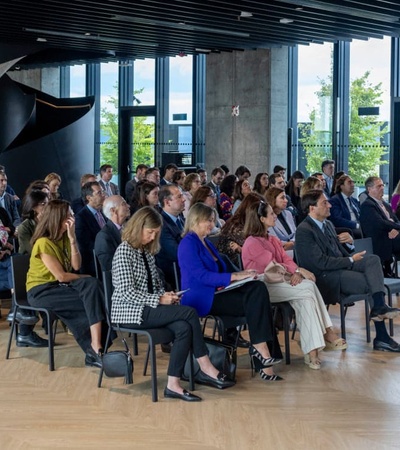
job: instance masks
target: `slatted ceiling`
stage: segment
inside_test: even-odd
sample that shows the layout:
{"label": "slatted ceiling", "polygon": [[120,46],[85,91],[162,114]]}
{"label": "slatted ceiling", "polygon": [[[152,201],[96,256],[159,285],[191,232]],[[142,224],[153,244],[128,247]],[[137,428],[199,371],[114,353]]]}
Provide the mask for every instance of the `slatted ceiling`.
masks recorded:
{"label": "slatted ceiling", "polygon": [[[400,1],[336,0],[276,0],[270,1],[242,0],[136,0],[0,0],[0,59],[2,43],[13,43],[30,46],[39,44],[48,51],[32,55],[21,66],[42,66],[48,64],[63,64],[138,58],[148,58],[174,56],[180,53],[195,54],[197,49],[207,49],[213,52],[223,52],[300,44],[331,42],[356,39],[381,38],[385,36],[400,36]],[[253,13],[253,18],[239,18],[241,11]],[[101,41],[83,37],[85,33],[101,37]],[[46,35],[46,31],[69,34],[64,36]],[[294,20],[289,24],[283,24],[278,21],[284,18]],[[36,41],[37,37],[46,38],[47,42],[41,44]],[[35,29],[43,31],[26,31],[25,28]],[[180,23],[187,24],[182,29]],[[151,43],[158,45],[150,48]]]}

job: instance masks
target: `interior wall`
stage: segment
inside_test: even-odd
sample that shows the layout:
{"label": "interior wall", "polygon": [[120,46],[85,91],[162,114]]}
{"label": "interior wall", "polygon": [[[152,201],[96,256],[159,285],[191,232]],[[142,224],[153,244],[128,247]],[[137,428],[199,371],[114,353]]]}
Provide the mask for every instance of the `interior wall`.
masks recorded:
{"label": "interior wall", "polygon": [[[288,78],[287,47],[261,50],[207,55],[206,90],[206,168],[210,171],[217,166],[225,164],[233,171],[241,164],[248,166],[253,174],[263,171],[270,173],[272,168],[277,163],[287,165],[287,110],[288,106],[287,91]],[[232,117],[232,105],[239,105],[239,116]]]}
{"label": "interior wall", "polygon": [[60,68],[44,68],[42,69],[36,69],[16,71],[10,71],[7,73],[13,80],[41,91],[53,96],[59,99],[60,87]]}

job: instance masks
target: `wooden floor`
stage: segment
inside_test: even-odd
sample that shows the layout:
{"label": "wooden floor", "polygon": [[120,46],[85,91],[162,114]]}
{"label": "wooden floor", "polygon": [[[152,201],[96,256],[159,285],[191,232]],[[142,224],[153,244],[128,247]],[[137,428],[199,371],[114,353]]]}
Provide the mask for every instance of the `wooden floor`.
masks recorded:
{"label": "wooden floor", "polygon": [[[363,306],[361,302],[349,310],[347,322],[349,349],[344,352],[323,352],[323,368],[319,371],[310,370],[304,363],[298,343],[298,334],[291,344],[292,365],[278,365],[277,372],[286,380],[278,383],[265,383],[259,377],[251,378],[249,359],[245,351],[240,351],[237,386],[224,391],[198,386],[196,392],[203,397],[204,402],[191,404],[163,398],[162,391],[165,385],[168,356],[160,352],[158,358],[160,402],[151,402],[150,378],[141,375],[146,344],[141,343],[139,356],[135,357],[134,385],[125,386],[122,380],[105,378],[101,389],[97,388],[97,370],[84,367],[84,356],[72,337],[61,331],[57,335],[57,346],[55,352],[56,372],[49,372],[47,362],[47,349],[19,348],[13,346],[10,360],[5,360],[6,344],[10,329],[4,317],[8,309],[3,306],[3,317],[0,321],[0,411],[0,449],[120,449],[124,448],[145,449],[297,449],[400,449],[400,355],[374,352],[371,344],[366,344],[363,323]],[[339,327],[338,308],[332,308],[331,313],[334,324]],[[400,335],[400,319],[395,325],[395,335]]]}

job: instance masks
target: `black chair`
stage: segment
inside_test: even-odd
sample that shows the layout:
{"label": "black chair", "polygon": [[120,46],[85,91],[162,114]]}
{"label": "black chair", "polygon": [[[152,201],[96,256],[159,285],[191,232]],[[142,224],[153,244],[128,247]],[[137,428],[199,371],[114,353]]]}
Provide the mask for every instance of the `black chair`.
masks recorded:
{"label": "black chair", "polygon": [[58,319],[51,311],[43,307],[34,307],[29,304],[27,300],[26,285],[26,279],[29,266],[30,255],[21,255],[15,254],[11,259],[12,264],[13,294],[13,299],[15,307],[9,338],[6,356],[6,359],[9,359],[11,345],[14,333],[18,336],[18,321],[16,321],[17,312],[19,308],[43,313],[47,316],[48,336],[49,368],[50,372],[55,370],[54,359],[54,344]]}
{"label": "black chair", "polygon": [[[156,357],[156,351],[155,346],[158,344],[167,344],[173,341],[174,335],[169,329],[165,328],[144,329],[140,328],[129,328],[119,327],[121,332],[133,333],[136,335],[143,335],[147,337],[148,341],[148,347],[143,374],[145,377],[147,370],[147,365],[150,357],[151,368],[152,388],[152,401],[157,403],[158,399],[157,380]],[[113,289],[111,271],[102,271],[105,297],[105,308],[108,327],[108,331],[104,351],[107,352],[110,342],[111,330],[119,331],[117,326],[111,322],[110,314],[111,308],[111,300]],[[189,381],[191,390],[194,390],[193,371],[191,371],[191,375]],[[98,382],[99,389],[101,386],[103,375],[103,368],[100,371]]]}

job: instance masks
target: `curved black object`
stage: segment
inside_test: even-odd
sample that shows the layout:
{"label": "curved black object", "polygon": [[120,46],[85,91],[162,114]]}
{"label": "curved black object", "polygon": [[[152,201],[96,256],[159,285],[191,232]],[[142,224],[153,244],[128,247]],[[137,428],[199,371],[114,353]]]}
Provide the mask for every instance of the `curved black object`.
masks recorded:
{"label": "curved black object", "polygon": [[10,183],[18,195],[22,197],[26,188],[30,182],[36,179],[43,179],[49,172],[56,172],[61,176],[62,182],[60,190],[66,199],[72,199],[80,196],[80,178],[82,174],[93,172],[94,162],[94,97],[58,99],[42,92],[13,81],[6,74],[0,78],[0,120],[2,124],[2,129],[0,135],[0,164],[5,166]]}

